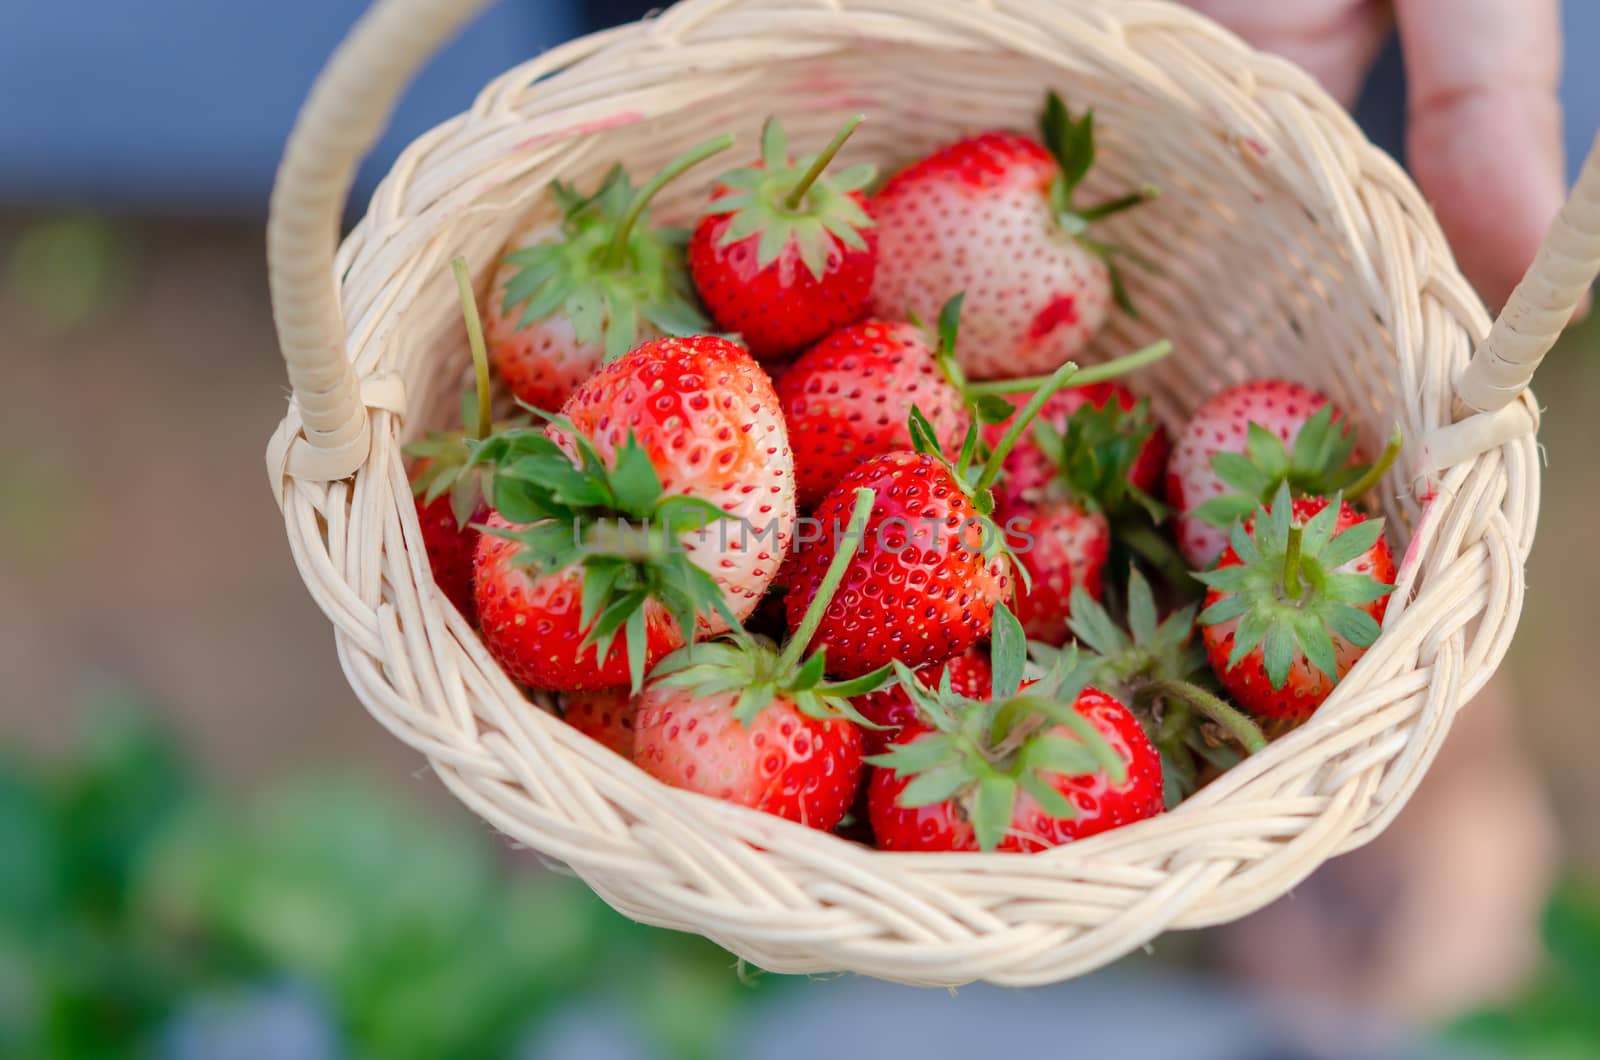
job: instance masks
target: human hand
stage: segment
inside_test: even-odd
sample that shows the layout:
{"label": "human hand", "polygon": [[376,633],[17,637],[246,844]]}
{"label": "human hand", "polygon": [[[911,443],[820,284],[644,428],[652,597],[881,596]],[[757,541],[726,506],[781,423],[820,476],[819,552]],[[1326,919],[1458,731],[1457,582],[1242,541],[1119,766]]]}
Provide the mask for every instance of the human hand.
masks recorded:
{"label": "human hand", "polygon": [[1398,21],[1409,86],[1408,156],[1411,170],[1434,208],[1462,268],[1491,306],[1502,304],[1531,261],[1564,197],[1564,166],[1558,86],[1561,59],[1559,0],[1213,0],[1185,0],[1192,7],[1218,20],[1258,47],[1283,55],[1303,66],[1346,106],[1352,104],[1391,26]]}

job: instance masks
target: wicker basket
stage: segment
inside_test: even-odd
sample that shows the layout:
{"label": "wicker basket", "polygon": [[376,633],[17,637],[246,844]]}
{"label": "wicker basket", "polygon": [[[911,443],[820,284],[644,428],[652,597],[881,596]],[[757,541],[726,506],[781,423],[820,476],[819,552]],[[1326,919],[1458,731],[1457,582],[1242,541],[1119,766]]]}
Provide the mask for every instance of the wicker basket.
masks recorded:
{"label": "wicker basket", "polygon": [[[1181,8],[1142,0],[686,0],[653,20],[571,42],[499,78],[461,115],[414,142],[378,190],[363,221],[336,252],[335,233],[354,167],[410,74],[485,0],[378,0],[322,77],[290,143],[272,205],[272,298],[295,397],[267,455],[298,569],[331,622],[347,679],[378,722],[424,755],[455,795],[507,835],[569,865],[615,908],[645,922],[703,933],[762,967],[781,972],[848,970],[918,984],[1040,984],[1093,970],[1168,930],[1225,922],[1272,902],[1331,856],[1368,842],[1398,813],[1438,750],[1456,711],[1495,671],[1517,623],[1539,495],[1535,405],[1523,388],[1600,259],[1600,172],[1591,170],[1542,260],[1469,370],[1469,354],[1490,325],[1413,184],[1306,75]],[[797,143],[817,147],[849,112],[870,116],[846,152],[891,167],[958,134],[987,126],[1028,127],[1047,86],[1100,117],[1104,188],[1152,180],[1165,192],[1157,204],[1113,220],[1109,236],[1163,263],[1159,273],[1131,276],[1144,319],[1117,318],[1096,345],[1107,354],[1171,335],[1179,352],[1148,378],[1158,413],[1174,425],[1206,394],[1251,374],[1284,374],[1324,390],[1349,412],[1371,452],[1398,422],[1413,444],[1378,496],[1395,535],[1409,543],[1382,637],[1309,723],[1242,764],[1169,814],[1040,854],[884,854],[753,811],[664,786],[526,701],[431,581],[400,446],[453,414],[467,356],[447,261],[464,253],[483,280],[513,229],[550,205],[544,190],[553,178],[590,182],[617,159],[647,173],[685,145],[730,128],[751,151],[763,117],[780,113]],[[688,179],[671,188],[658,213],[683,218],[707,191]]]}

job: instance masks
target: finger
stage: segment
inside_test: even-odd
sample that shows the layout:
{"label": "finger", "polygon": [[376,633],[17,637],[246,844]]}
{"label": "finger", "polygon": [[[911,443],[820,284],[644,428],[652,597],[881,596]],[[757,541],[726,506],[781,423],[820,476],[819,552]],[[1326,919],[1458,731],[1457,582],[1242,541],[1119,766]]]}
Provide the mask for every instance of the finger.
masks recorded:
{"label": "finger", "polygon": [[1187,5],[1218,21],[1257,48],[1288,58],[1313,75],[1326,90],[1347,107],[1352,106],[1393,22],[1389,6],[1384,0],[1292,0],[1264,3],[1260,0],[1189,0]]}
{"label": "finger", "polygon": [[1501,305],[1532,259],[1565,194],[1560,104],[1557,95],[1561,59],[1558,0],[1398,0],[1397,11],[1410,89],[1409,165],[1434,207],[1464,271],[1491,305]]}

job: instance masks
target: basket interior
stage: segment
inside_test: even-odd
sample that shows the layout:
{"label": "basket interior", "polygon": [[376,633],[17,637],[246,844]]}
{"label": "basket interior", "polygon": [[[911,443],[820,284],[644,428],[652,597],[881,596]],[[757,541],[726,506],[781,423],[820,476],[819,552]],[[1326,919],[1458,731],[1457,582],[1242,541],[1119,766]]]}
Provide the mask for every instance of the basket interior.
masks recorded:
{"label": "basket interior", "polygon": [[[1046,88],[1056,88],[1074,111],[1094,107],[1100,153],[1082,195],[1087,202],[1149,182],[1160,188],[1159,200],[1105,222],[1103,237],[1150,262],[1125,268],[1140,320],[1115,312],[1085,362],[1120,354],[1161,336],[1175,341],[1175,355],[1130,379],[1172,430],[1179,428],[1194,406],[1221,387],[1251,376],[1279,375],[1327,392],[1358,426],[1363,451],[1374,455],[1397,422],[1411,439],[1437,420],[1444,382],[1406,379],[1391,322],[1401,311],[1357,264],[1351,241],[1362,219],[1339,216],[1297,157],[1273,159],[1293,148],[1196,103],[1085,64],[1065,71],[1059,63],[987,53],[962,54],[898,44],[888,62],[882,46],[848,48],[705,78],[705,85],[666,80],[653,90],[579,105],[599,131],[531,136],[498,158],[486,159],[483,199],[437,221],[441,235],[421,249],[417,264],[434,275],[421,277],[407,316],[405,340],[382,352],[387,368],[403,373],[412,405],[408,436],[452,421],[467,368],[463,331],[444,261],[466,252],[483,286],[505,243],[526,225],[553,216],[546,187],[555,178],[591,187],[611,164],[622,161],[640,180],[688,145],[731,129],[737,146],[671,185],[657,201],[656,218],[681,225],[703,204],[715,173],[754,154],[764,117],[779,115],[797,150],[817,148],[852,113],[868,115],[844,153],[846,162],[872,160],[885,176],[916,156],[965,133],[989,127],[1033,128]],[[530,109],[529,131],[550,125],[551,94],[574,70],[515,92]],[[1397,482],[1377,493],[1396,537],[1403,537],[1417,513],[1409,491]]]}

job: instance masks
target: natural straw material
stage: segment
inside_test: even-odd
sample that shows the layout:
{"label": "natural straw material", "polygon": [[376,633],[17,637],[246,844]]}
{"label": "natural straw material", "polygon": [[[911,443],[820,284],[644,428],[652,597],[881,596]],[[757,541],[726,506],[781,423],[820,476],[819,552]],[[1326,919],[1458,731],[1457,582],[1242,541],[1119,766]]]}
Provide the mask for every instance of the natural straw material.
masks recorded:
{"label": "natural straw material", "polygon": [[[688,144],[729,129],[754,153],[763,117],[779,114],[799,147],[816,149],[850,113],[868,115],[843,156],[892,168],[945,140],[986,126],[1030,127],[1047,87],[1096,112],[1103,148],[1090,193],[1153,181],[1162,198],[1107,223],[1107,237],[1157,262],[1156,272],[1128,271],[1141,319],[1115,318],[1091,360],[1172,336],[1178,352],[1134,380],[1172,426],[1215,389],[1254,374],[1283,374],[1324,390],[1348,412],[1372,454],[1396,425],[1418,440],[1454,419],[1456,381],[1489,323],[1414,186],[1304,74],[1176,6],[1139,0],[687,0],[651,21],[569,43],[499,78],[463,113],[406,150],[337,256],[328,257],[353,165],[412,66],[484,0],[380,0],[322,78],[284,161],[271,229],[274,302],[296,397],[267,454],[294,556],[314,598],[333,623],[340,660],[358,696],[382,725],[424,754],[455,795],[509,836],[569,865],[612,905],[638,919],[704,933],[765,968],[789,972],[846,969],[914,983],[1046,983],[1094,969],[1168,930],[1228,921],[1280,897],[1328,857],[1371,840],[1403,805],[1440,746],[1456,710],[1486,682],[1506,649],[1519,613],[1538,500],[1539,464],[1528,426],[1428,478],[1419,492],[1397,471],[1375,493],[1406,556],[1382,637],[1310,723],[1243,763],[1170,814],[1041,854],[882,854],[791,823],[662,785],[527,701],[431,582],[400,446],[453,418],[468,365],[449,259],[466,254],[480,287],[518,227],[554,215],[546,190],[555,177],[589,186],[617,160],[646,175]],[[705,199],[707,172],[669,187],[656,215],[681,222]]]}

